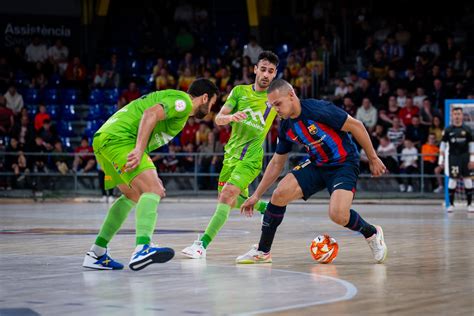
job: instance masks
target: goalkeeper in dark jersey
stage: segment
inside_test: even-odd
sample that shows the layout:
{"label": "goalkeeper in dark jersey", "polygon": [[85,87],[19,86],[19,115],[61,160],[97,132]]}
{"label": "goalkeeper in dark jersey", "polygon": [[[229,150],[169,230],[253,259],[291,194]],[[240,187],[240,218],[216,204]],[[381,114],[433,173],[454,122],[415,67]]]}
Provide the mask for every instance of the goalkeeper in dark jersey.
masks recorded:
{"label": "goalkeeper in dark jersey", "polygon": [[[470,171],[474,166],[474,145],[471,128],[463,123],[463,113],[462,108],[454,108],[452,111],[452,125],[445,128],[440,146],[439,166],[443,167],[447,164],[445,173],[449,176],[448,188],[449,196],[449,205],[446,209],[447,212],[454,212],[454,201],[456,188],[458,180],[462,178],[465,189],[467,202],[468,212],[474,212],[474,207],[471,205],[472,201],[472,192],[473,186]],[[445,159],[446,152],[448,157]]]}

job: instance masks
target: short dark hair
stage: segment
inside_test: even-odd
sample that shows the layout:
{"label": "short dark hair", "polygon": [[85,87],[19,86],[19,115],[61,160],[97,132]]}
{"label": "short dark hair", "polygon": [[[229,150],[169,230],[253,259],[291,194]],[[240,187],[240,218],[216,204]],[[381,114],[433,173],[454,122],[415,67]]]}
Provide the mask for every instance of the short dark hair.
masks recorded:
{"label": "short dark hair", "polygon": [[280,90],[282,88],[291,87],[291,86],[286,80],[282,79],[278,79],[272,81],[267,90],[268,95],[269,94],[276,90]]}
{"label": "short dark hair", "polygon": [[274,53],[270,51],[264,51],[259,54],[257,64],[262,60],[266,60],[271,63],[275,65],[277,67],[279,64],[279,57]]}
{"label": "short dark hair", "polygon": [[207,79],[203,78],[199,78],[194,81],[193,81],[188,90],[187,93],[194,97],[196,97],[200,96],[204,94],[208,94],[209,99],[213,97],[215,94],[216,96],[220,93],[216,85],[211,81]]}
{"label": "short dark hair", "polygon": [[451,110],[454,111],[458,111],[458,110],[462,112],[463,112],[463,108],[461,107],[455,107]]}

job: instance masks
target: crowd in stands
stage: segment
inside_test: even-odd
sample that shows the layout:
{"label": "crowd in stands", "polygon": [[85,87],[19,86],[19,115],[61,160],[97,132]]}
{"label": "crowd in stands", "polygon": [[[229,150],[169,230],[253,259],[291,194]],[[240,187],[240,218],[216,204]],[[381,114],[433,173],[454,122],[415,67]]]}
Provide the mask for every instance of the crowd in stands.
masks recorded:
{"label": "crowd in stands", "polygon": [[[442,136],[444,117],[444,100],[449,99],[474,99],[474,91],[472,69],[464,58],[461,46],[455,43],[453,36],[448,35],[435,41],[431,34],[427,34],[422,42],[417,43],[405,42],[406,38],[411,38],[412,34],[403,28],[388,29],[386,37],[379,37],[379,41],[371,34],[366,39],[366,46],[359,52],[359,62],[362,68],[359,72],[353,71],[346,77],[337,78],[333,98],[334,102],[363,122],[372,137],[373,144],[392,174],[409,174],[420,173],[421,161],[417,154],[422,154],[424,174],[439,175],[431,181],[431,189],[441,193],[442,183],[439,177],[441,170],[437,165],[438,147]],[[410,177],[399,179],[400,191],[413,192],[414,188]],[[362,168],[367,172],[367,161],[362,163]]]}
{"label": "crowd in stands", "polygon": [[[96,129],[116,110],[149,92],[167,89],[186,90],[195,78],[204,77],[213,80],[221,91],[219,101],[208,116],[200,121],[190,118],[181,134],[168,145],[160,149],[153,158],[159,172],[180,172],[197,171],[207,173],[219,171],[223,149],[230,136],[230,127],[215,126],[213,119],[234,85],[254,83],[253,66],[259,53],[264,49],[274,49],[280,56],[279,76],[290,82],[301,97],[325,97],[363,122],[371,136],[374,146],[392,174],[414,174],[420,171],[419,153],[423,153],[424,173],[441,174],[437,167],[437,157],[444,119],[444,100],[448,98],[459,99],[474,98],[472,65],[466,55],[466,37],[445,32],[424,32],[424,38],[401,24],[392,27],[357,15],[351,23],[354,31],[352,48],[341,58],[341,39],[334,24],[321,26],[317,8],[305,23],[315,26],[311,33],[306,30],[307,44],[283,45],[277,42],[271,47],[262,47],[254,36],[250,36],[245,40],[239,36],[229,37],[225,45],[212,55],[202,48],[198,33],[203,28],[209,28],[208,13],[204,7],[177,6],[173,17],[175,25],[180,25],[175,34],[174,50],[170,52],[148,45],[146,39],[139,51],[110,48],[105,58],[99,58],[94,65],[86,66],[77,53],[72,51],[59,38],[49,45],[36,35],[27,47],[15,47],[0,56],[0,107],[0,128],[1,150],[11,153],[0,164],[0,171],[14,172],[15,178],[7,183],[0,183],[0,187],[10,187],[23,180],[28,172],[90,172],[99,169],[92,154],[91,139]],[[277,139],[278,121],[270,131],[268,150],[274,149]],[[400,191],[414,191],[414,186],[409,178],[399,178]],[[78,153],[75,157],[54,155],[44,156],[39,153]],[[441,183],[434,177],[430,188],[439,190]],[[361,171],[368,172],[367,165],[362,151]],[[206,153],[195,163],[193,152]],[[209,188],[207,181],[201,181],[200,188]],[[86,126],[78,129],[73,122],[79,122]],[[314,87],[326,83],[325,90]],[[27,157],[24,152],[38,153]],[[74,139],[81,144],[71,146]]]}

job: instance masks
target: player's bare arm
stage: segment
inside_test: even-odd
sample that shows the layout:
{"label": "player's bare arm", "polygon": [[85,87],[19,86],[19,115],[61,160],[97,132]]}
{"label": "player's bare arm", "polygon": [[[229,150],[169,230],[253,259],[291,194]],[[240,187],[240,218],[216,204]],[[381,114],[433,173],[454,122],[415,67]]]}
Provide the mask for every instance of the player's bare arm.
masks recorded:
{"label": "player's bare arm", "polygon": [[126,171],[134,170],[140,163],[143,154],[146,148],[151,134],[158,121],[164,120],[166,116],[162,104],[158,104],[144,111],[139,127],[138,132],[136,145],[134,150],[129,154],[127,158]]}
{"label": "player's bare arm", "polygon": [[233,114],[231,114],[232,110],[230,107],[225,104],[224,105],[216,116],[215,121],[217,125],[226,125],[232,122],[239,122],[246,119],[247,117],[246,113],[240,111]]}
{"label": "player's bare arm", "polygon": [[349,115],[347,119],[341,129],[341,130],[346,132],[350,132],[356,140],[362,147],[366,153],[369,160],[369,165],[372,175],[376,177],[380,176],[386,173],[386,168],[382,161],[378,157],[374,148],[372,144],[369,136],[362,122],[353,118]]}
{"label": "player's bare arm", "polygon": [[282,155],[275,153],[272,158],[267,167],[263,176],[262,180],[254,193],[241,207],[241,213],[245,213],[246,216],[252,216],[254,206],[262,196],[268,189],[278,178],[282,171],[288,158],[288,154],[284,154]]}

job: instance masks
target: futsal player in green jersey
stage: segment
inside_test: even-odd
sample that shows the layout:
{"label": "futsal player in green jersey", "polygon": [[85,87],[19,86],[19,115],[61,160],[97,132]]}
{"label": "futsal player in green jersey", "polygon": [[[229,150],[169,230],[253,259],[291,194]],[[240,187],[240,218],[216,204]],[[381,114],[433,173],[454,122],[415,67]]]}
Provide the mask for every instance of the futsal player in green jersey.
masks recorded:
{"label": "futsal player in green jersey", "polygon": [[149,156],[150,152],[166,144],[182,130],[190,115],[200,119],[205,116],[216,101],[218,90],[214,83],[206,79],[197,79],[191,85],[187,93],[175,90],[168,90],[153,92],[133,101],[110,117],[94,135],[93,146],[97,160],[105,172],[105,188],[110,189],[117,186],[123,194],[111,206],[94,244],[84,258],[83,267],[102,270],[123,269],[123,265],[111,258],[107,252],[108,244],[121,227],[133,207],[136,207],[136,247],[129,264],[131,270],[140,270],[152,263],[166,262],[175,255],[172,248],[161,248],[150,244],[157,220],[157,207],[160,201],[165,195],[165,189]]}
{"label": "futsal player in green jersey", "polygon": [[[256,76],[255,83],[250,85],[239,85],[234,87],[224,105],[216,117],[215,121],[217,125],[231,124],[232,128],[231,136],[225,148],[225,155],[222,169],[220,174],[218,187],[219,193],[217,206],[215,212],[208,225],[204,234],[200,240],[196,240],[192,245],[181,251],[188,258],[198,259],[206,257],[206,249],[228,219],[230,210],[234,208],[239,209],[248,197],[248,187],[261,171],[264,151],[263,144],[275,118],[276,114],[267,100],[267,89],[271,82],[275,78],[279,61],[278,56],[269,51],[264,51],[259,56],[258,61],[254,68],[254,72]],[[264,214],[267,202],[259,201],[255,208]]]}

